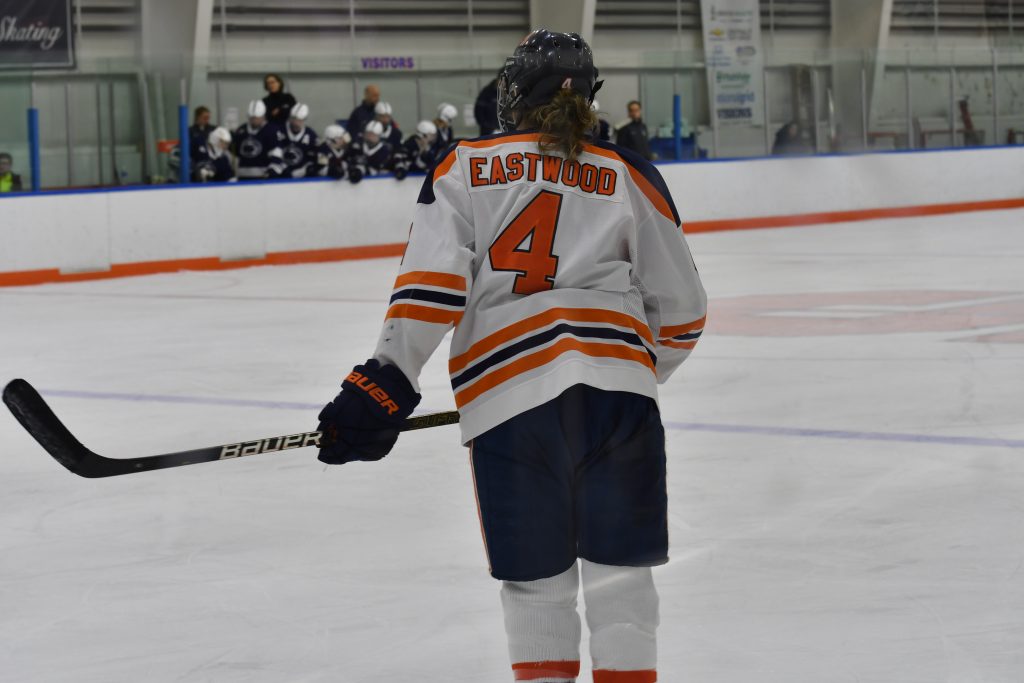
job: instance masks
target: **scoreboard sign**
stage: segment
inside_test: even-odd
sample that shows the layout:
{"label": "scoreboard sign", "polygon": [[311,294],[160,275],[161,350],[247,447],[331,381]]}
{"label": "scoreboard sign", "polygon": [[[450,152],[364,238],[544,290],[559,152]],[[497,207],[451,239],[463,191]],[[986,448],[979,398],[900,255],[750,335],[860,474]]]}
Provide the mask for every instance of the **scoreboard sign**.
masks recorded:
{"label": "scoreboard sign", "polygon": [[55,68],[71,68],[75,67],[71,6],[71,0],[0,0],[0,69]]}

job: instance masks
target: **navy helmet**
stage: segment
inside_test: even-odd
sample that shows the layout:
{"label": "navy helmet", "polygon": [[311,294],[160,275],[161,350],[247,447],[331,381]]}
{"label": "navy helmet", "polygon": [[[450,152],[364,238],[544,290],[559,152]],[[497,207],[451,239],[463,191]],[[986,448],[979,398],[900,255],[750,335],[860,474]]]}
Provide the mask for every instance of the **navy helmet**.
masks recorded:
{"label": "navy helmet", "polygon": [[561,33],[543,29],[536,29],[523,39],[511,57],[507,58],[498,78],[498,118],[501,129],[506,132],[514,129],[516,125],[516,114],[524,110],[547,102],[561,89],[573,89],[580,93],[590,102],[603,83],[597,80],[598,70],[593,63],[593,55],[591,49],[584,39],[576,33]]}

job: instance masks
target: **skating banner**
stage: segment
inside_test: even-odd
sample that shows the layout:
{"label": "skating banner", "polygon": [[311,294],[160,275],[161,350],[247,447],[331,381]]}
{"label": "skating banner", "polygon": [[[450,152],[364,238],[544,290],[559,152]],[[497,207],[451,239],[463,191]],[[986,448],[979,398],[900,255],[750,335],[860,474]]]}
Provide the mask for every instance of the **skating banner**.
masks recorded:
{"label": "skating banner", "polygon": [[0,69],[53,68],[74,68],[75,62],[71,6],[71,0],[0,0]]}
{"label": "skating banner", "polygon": [[713,113],[717,125],[762,125],[764,117],[763,88],[763,58],[759,4],[758,0],[701,0],[706,65],[709,88],[714,104]]}

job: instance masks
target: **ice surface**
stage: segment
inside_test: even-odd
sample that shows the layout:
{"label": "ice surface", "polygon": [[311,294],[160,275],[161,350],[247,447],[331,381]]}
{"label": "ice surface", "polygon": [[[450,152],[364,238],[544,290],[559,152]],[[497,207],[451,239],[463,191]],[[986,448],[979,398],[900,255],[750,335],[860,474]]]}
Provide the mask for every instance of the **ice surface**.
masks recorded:
{"label": "ice surface", "polygon": [[[671,683],[1024,682],[1024,211],[692,236],[691,245],[712,300],[708,331],[693,356],[662,393],[669,430],[672,563],[655,571],[662,595],[661,680]],[[308,450],[95,481],[64,472],[4,413],[0,418],[0,680],[16,682],[288,681],[477,683],[509,680],[496,582],[487,576],[467,461],[454,426],[408,434],[385,461],[325,469]],[[319,405],[333,396],[342,372],[371,352],[398,262],[388,260],[173,275],[0,290],[0,382],[22,375],[44,390],[58,413],[86,444],[109,456],[139,455],[311,429]],[[423,374],[424,409],[450,408],[443,348]]]}

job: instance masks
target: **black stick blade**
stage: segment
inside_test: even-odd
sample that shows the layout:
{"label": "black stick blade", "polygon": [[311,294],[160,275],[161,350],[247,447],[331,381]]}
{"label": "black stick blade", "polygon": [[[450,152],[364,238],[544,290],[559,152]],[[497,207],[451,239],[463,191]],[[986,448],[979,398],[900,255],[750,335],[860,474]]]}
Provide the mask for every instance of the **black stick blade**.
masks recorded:
{"label": "black stick blade", "polygon": [[13,415],[26,430],[53,458],[70,471],[84,477],[97,477],[90,466],[90,460],[97,460],[101,458],[78,441],[57,417],[35,389],[24,379],[14,379],[4,388],[2,398]]}

